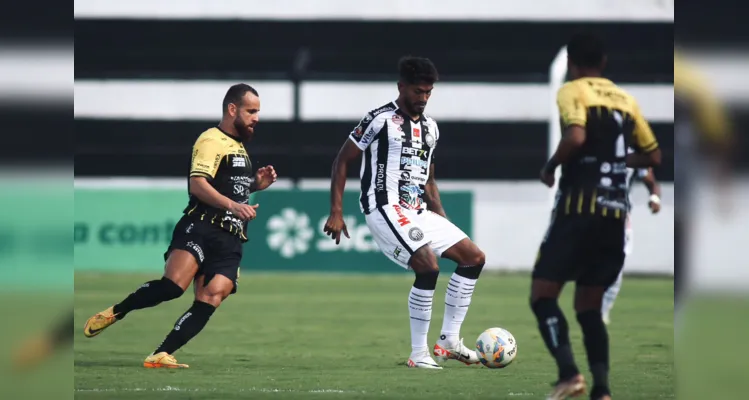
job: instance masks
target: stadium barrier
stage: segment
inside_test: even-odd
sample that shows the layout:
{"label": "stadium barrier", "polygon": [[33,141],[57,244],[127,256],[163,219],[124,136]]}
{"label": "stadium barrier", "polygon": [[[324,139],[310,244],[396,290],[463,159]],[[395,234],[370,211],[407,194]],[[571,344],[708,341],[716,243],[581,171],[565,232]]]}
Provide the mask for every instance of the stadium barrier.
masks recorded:
{"label": "stadium barrier", "polygon": [[[344,203],[349,205],[344,215],[351,239],[344,238],[338,246],[322,230],[329,212],[329,190],[282,189],[259,193],[254,200],[260,204],[257,219],[249,223],[248,234],[250,240],[245,246],[241,268],[251,270],[294,270],[317,271],[388,272],[401,270],[380,253],[358,208],[354,208],[358,201],[358,193],[349,191],[344,194]],[[101,189],[76,188],[75,209],[75,267],[79,270],[153,271],[163,267],[163,255],[171,239],[173,228],[188,200],[184,189],[114,188]],[[472,196],[470,192],[449,192],[442,195],[443,204],[451,210],[450,217],[456,224],[470,233],[472,224]]]}
{"label": "stadium barrier", "polygon": [[[378,251],[358,207],[358,184],[354,181],[348,182],[344,198],[344,213],[351,237],[337,246],[321,231],[329,208],[329,180],[303,180],[296,187],[289,182],[279,181],[272,190],[256,194],[254,201],[260,204],[258,219],[251,223],[242,266],[246,269],[267,271],[282,270],[397,272],[399,268]],[[77,179],[75,191],[75,266],[77,270],[155,271],[163,268],[163,254],[171,237],[172,229],[187,201],[185,181],[180,179],[160,180],[147,179],[117,180],[107,185],[108,180]],[[548,189],[536,182],[460,182],[440,181],[439,186],[444,206],[450,219],[470,235],[487,255],[487,270],[529,270],[549,221]],[[647,192],[640,184],[633,188],[634,253],[627,259],[627,273],[673,275],[673,184],[663,184],[663,210],[655,217],[647,211]],[[440,264],[445,268],[452,268],[451,263],[444,260]]]}

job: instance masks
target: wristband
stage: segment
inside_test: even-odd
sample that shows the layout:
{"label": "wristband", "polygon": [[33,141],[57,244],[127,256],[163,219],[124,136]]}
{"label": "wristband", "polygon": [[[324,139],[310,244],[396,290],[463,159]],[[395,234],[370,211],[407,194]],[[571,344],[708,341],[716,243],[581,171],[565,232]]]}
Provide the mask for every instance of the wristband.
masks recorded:
{"label": "wristband", "polygon": [[257,186],[257,182],[255,178],[251,178],[251,182],[249,188],[249,192],[252,193],[258,191]]}
{"label": "wristband", "polygon": [[649,198],[649,202],[656,203],[654,204],[659,204],[662,202],[657,194],[652,194]]}

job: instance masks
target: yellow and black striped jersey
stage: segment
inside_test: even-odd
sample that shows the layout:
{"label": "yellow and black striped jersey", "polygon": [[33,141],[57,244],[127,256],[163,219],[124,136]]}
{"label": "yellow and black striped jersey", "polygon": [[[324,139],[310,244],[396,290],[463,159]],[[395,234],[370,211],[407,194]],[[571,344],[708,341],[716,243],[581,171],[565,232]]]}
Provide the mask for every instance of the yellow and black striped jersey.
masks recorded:
{"label": "yellow and black striped jersey", "polygon": [[[250,187],[254,179],[252,165],[242,142],[238,139],[224,132],[218,126],[204,131],[198,138],[193,147],[191,166],[189,177],[205,177],[219,193],[238,203],[245,203],[249,202]],[[215,208],[202,202],[195,195],[190,195],[188,206],[184,209],[184,213],[201,220],[206,220],[238,236],[246,242],[246,223],[235,217],[231,212]]]}
{"label": "yellow and black striped jersey", "polygon": [[562,165],[562,173],[559,185],[559,206],[563,207],[565,214],[593,214],[620,218],[628,209],[628,188],[626,158],[628,147],[644,153],[653,151],[658,148],[658,143],[648,123],[642,115],[636,99],[608,79],[602,78],[581,78],[566,83],[557,93],[557,101],[563,130],[573,125],[584,127],[586,132],[586,140],[573,159]]}

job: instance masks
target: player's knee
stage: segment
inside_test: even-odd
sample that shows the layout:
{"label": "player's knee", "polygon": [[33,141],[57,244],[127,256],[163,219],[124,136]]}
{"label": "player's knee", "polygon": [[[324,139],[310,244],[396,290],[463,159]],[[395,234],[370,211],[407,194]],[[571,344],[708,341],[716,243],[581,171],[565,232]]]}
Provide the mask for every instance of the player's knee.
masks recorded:
{"label": "player's knee", "polygon": [[229,293],[225,290],[211,288],[211,289],[206,288],[206,290],[199,291],[196,295],[195,300],[212,305],[213,307],[217,307],[228,297]]}
{"label": "player's knee", "polygon": [[470,259],[468,265],[474,266],[478,266],[483,267],[485,263],[485,253],[479,249],[476,249],[476,253],[475,251],[470,257]]}
{"label": "player's knee", "polygon": [[602,306],[603,296],[605,292],[605,287],[584,287],[578,286],[575,295],[574,308],[577,313],[584,313],[590,311],[600,311]]}
{"label": "player's knee", "polygon": [[162,292],[164,296],[164,301],[174,300],[182,296],[185,290],[173,281],[166,277],[162,277],[161,282],[162,288]]}
{"label": "player's knee", "polygon": [[420,272],[415,272],[415,280],[413,286],[418,289],[427,290],[435,290],[439,274],[439,269]]}
{"label": "player's knee", "polygon": [[534,314],[538,316],[547,314],[547,310],[558,308],[558,300],[555,298],[546,297],[534,298],[532,297],[530,300],[530,307]]}

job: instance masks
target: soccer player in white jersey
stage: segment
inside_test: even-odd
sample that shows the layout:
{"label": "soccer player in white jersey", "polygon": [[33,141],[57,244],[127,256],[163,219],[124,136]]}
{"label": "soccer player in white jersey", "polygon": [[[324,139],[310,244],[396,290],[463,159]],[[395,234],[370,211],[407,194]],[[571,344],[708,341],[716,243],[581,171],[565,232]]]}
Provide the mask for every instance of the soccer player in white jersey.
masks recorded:
{"label": "soccer player in white jersey", "polygon": [[441,368],[429,352],[427,337],[431,318],[434,293],[439,273],[437,257],[443,257],[456,262],[458,266],[448,282],[445,299],[445,313],[440,337],[432,350],[438,361],[453,359],[469,364],[475,364],[479,361],[475,351],[465,346],[460,336],[460,327],[466,315],[476,283],[485,262],[485,255],[462,230],[449,221],[443,209],[435,180],[434,151],[438,145],[440,134],[436,121],[423,113],[439,75],[430,59],[404,56],[399,63],[398,99],[368,112],[349,135],[333,163],[331,190],[331,212],[323,230],[339,244],[342,233],[349,237],[343,218],[342,197],[349,163],[362,154],[360,206],[372,235],[380,250],[393,262],[415,272],[415,280],[408,297],[412,350],[407,362],[408,367],[437,369]]}
{"label": "soccer player in white jersey", "polygon": [[[640,168],[636,170],[636,178],[642,181],[647,188],[650,195],[648,204],[652,214],[656,214],[660,211],[661,205],[660,197],[661,193],[660,186],[655,178],[652,168]],[[610,312],[619,293],[621,288],[623,276],[623,268],[616,281],[607,290],[604,295],[602,305],[602,317],[605,324],[610,324]],[[633,248],[633,230],[631,220],[631,213],[627,213],[624,250],[625,256],[629,256],[632,252]],[[635,179],[635,169],[627,168],[627,182],[628,190],[631,191],[632,185]],[[634,153],[633,149],[629,148],[627,153]],[[631,199],[629,203],[631,205]]]}

